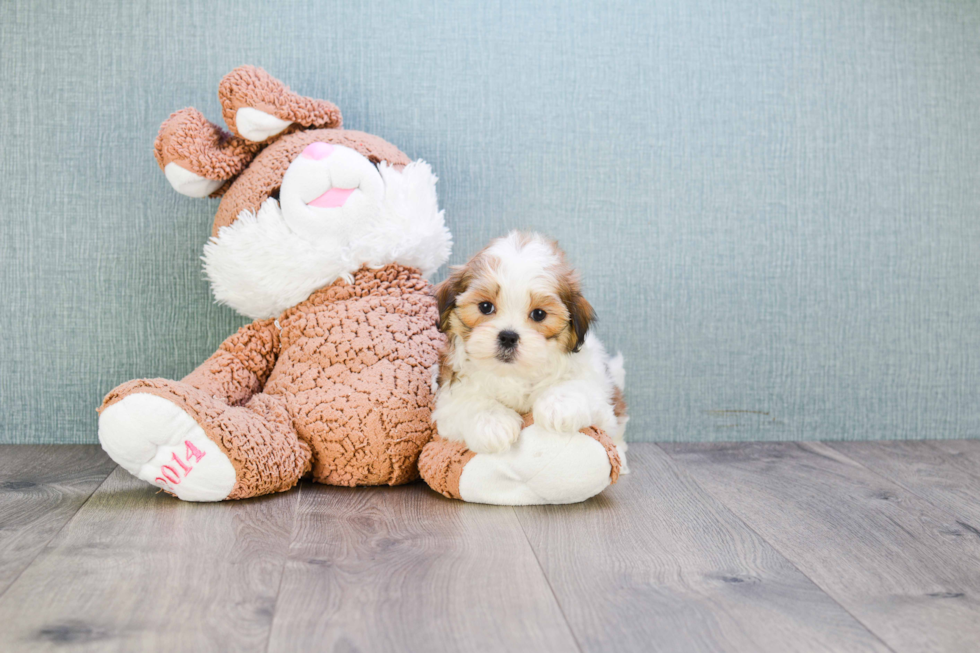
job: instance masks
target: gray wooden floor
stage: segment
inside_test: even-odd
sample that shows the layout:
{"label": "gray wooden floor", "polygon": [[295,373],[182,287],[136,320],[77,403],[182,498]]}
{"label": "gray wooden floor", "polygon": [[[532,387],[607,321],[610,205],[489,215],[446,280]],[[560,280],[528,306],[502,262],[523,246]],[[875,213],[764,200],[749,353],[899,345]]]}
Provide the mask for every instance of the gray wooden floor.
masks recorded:
{"label": "gray wooden floor", "polygon": [[516,509],[463,504],[442,498],[420,485],[397,488],[343,489],[306,484],[285,494],[242,502],[197,505],[182,503],[134,479],[109,461],[96,446],[0,446],[0,650],[201,651],[979,651],[980,640],[980,441],[851,443],[634,444],[630,449],[632,473],[601,496],[581,505]]}

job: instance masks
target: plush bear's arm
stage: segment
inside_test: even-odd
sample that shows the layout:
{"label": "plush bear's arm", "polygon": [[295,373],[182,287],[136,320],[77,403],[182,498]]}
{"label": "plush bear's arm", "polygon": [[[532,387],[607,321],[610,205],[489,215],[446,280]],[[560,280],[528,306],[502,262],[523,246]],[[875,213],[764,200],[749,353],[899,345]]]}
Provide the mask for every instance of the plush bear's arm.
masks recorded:
{"label": "plush bear's arm", "polygon": [[226,339],[215,353],[185,378],[182,381],[215,397],[221,398],[232,405],[242,404],[262,389],[276,362],[279,352],[279,330],[271,319],[254,322],[240,329],[237,333]]}

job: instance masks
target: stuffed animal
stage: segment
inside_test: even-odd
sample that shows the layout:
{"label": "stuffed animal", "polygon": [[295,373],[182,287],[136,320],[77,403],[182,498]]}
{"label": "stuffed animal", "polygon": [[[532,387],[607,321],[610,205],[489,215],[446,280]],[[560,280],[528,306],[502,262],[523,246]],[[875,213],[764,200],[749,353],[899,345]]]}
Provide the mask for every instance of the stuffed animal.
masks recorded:
{"label": "stuffed animal", "polygon": [[560,433],[545,430],[534,424],[532,415],[524,415],[524,426],[516,443],[504,452],[492,454],[477,454],[467,449],[463,442],[445,440],[437,436],[423,448],[419,461],[421,476],[432,489],[447,497],[471,502],[501,505],[527,505],[576,503],[591,498],[618,480],[621,469],[621,459],[615,444],[605,432],[595,427],[588,427],[577,433]]}
{"label": "stuffed animal", "polygon": [[425,161],[414,161],[378,136],[342,129],[340,110],[329,102],[298,96],[259,68],[240,67],[225,77],[218,88],[228,133],[191,108],[176,112],[162,124],[155,146],[156,159],[175,190],[191,197],[221,196],[210,240],[204,248],[203,264],[216,299],[255,320],[227,339],[210,358],[182,380],[143,379],[126,382],[108,393],[100,409],[99,438],[108,455],[132,474],[189,502],[238,499],[287,490],[306,474],[318,482],[345,486],[407,483],[418,478],[417,456],[433,434],[431,372],[445,339],[437,329],[438,313],[427,276],[448,259],[452,242],[437,201],[436,178]]}
{"label": "stuffed animal", "polygon": [[438,328],[439,314],[428,276],[448,259],[452,243],[435,192],[436,178],[425,161],[413,161],[381,137],[342,128],[341,112],[333,103],[299,96],[259,68],[245,66],[232,71],[219,84],[219,98],[230,134],[190,107],[172,114],[162,125],[154,147],[157,161],[174,190],[191,197],[221,197],[202,261],[216,300],[255,320],[224,341],[214,354],[182,380],[142,379],[125,382],[107,394],[99,410],[99,440],[110,457],[132,474],[186,501],[213,501],[247,498],[290,489],[302,478],[342,486],[404,484],[421,476],[434,490],[454,499],[501,504],[566,503],[590,498],[616,480],[620,466],[616,448],[603,432],[591,427],[579,433],[552,433],[532,424],[528,416],[519,441],[504,453],[475,455],[459,443],[433,439],[433,373],[445,341]]}

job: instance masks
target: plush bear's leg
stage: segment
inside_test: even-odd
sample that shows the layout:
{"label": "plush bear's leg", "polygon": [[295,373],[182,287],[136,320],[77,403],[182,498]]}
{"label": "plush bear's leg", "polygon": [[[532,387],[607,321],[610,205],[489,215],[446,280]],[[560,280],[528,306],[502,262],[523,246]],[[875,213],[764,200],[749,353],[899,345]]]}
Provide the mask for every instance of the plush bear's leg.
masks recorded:
{"label": "plush bear's leg", "polygon": [[616,447],[605,433],[591,426],[577,433],[557,433],[544,430],[526,419],[527,424],[518,440],[509,450],[496,454],[476,454],[466,449],[463,443],[436,439],[424,448],[419,460],[420,473],[428,485],[445,496],[472,502],[505,505],[561,504],[579,502],[596,495],[619,477],[620,461]]}
{"label": "plush bear's leg", "polygon": [[[315,412],[310,415],[301,413],[295,417],[296,424],[307,436],[313,450],[316,463],[311,475],[316,482],[337,486],[400,485],[418,479],[417,460],[423,447],[433,436],[428,372],[420,366],[413,368],[402,360],[393,366],[385,363],[366,369],[347,383],[336,383],[324,380],[316,386],[317,398]],[[298,403],[304,404],[301,394]]]}
{"label": "plush bear's leg", "polygon": [[300,96],[262,69],[251,66],[243,66],[234,70],[223,78],[219,86],[219,99],[222,105],[224,120],[234,133],[252,142],[263,142],[282,133],[294,123],[307,128],[340,128],[342,124],[341,112],[332,102]]}
{"label": "plush bear's leg", "polygon": [[134,475],[187,501],[211,501],[246,498],[290,489],[311,468],[311,453],[307,444],[299,440],[281,397],[257,393],[241,406],[231,406],[215,396],[183,382],[154,379],[132,381],[119,386],[107,396],[100,410],[99,435],[102,446],[114,460]]}

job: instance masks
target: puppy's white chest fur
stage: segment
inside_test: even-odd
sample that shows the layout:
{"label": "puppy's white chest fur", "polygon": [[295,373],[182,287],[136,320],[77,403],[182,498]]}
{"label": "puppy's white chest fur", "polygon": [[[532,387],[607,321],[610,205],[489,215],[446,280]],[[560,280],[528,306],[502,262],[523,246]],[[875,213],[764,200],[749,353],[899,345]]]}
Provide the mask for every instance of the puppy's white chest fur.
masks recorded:
{"label": "puppy's white chest fur", "polygon": [[520,414],[531,412],[537,400],[546,390],[568,379],[572,376],[567,374],[568,366],[562,366],[566,370],[549,370],[532,378],[486,370],[479,365],[471,365],[462,375],[484,391],[488,396]]}

